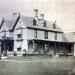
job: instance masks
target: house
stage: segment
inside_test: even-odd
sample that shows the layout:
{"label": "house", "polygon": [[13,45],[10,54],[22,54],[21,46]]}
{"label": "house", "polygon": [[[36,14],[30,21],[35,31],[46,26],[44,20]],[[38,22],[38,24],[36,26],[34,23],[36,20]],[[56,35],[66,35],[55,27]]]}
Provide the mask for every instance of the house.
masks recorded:
{"label": "house", "polygon": [[13,51],[14,49],[14,43],[13,32],[9,30],[13,29],[12,28],[13,22],[15,22],[11,20],[7,20],[3,18],[0,26],[0,34],[1,44],[0,48],[1,46],[1,50],[0,50],[3,55],[4,50],[5,52],[9,51]]}
{"label": "house", "polygon": [[74,52],[74,57],[75,55],[75,32],[66,32],[68,33],[64,33],[64,35],[68,42],[73,42],[74,44],[74,49],[73,47],[74,51],[73,54]]}
{"label": "house", "polygon": [[64,41],[64,35],[62,30],[56,25],[56,21],[54,22],[49,22],[49,21],[44,19],[44,14],[41,14],[41,19],[38,18],[38,10],[36,9],[35,11],[34,9],[35,15],[34,17],[30,17],[24,16],[19,14],[17,18],[18,19],[16,24],[15,25],[13,31],[14,29],[14,51],[16,51],[20,52],[24,50],[26,50],[27,54],[29,52],[36,53],[45,54],[43,53],[48,54],[54,54],[52,55],[59,54],[68,54],[73,55],[73,50],[74,52],[73,48],[73,44],[74,46],[73,42],[70,42]]}
{"label": "house", "polygon": [[74,42],[68,42],[64,35],[64,32],[57,26],[56,21],[54,22],[49,21],[44,19],[44,14],[40,14],[41,18],[39,20],[38,15],[38,10],[36,9],[34,10],[35,16],[33,17],[29,17],[21,15],[19,14],[21,13],[13,13],[13,18],[14,19],[10,20],[3,19],[0,26],[0,37],[2,41],[1,42],[2,45],[0,46],[2,47],[1,50],[3,54],[3,51],[10,52],[11,50],[11,52],[15,51],[16,52],[21,53],[25,51],[26,53],[43,54],[57,55],[58,53],[58,55],[61,54],[74,55]]}

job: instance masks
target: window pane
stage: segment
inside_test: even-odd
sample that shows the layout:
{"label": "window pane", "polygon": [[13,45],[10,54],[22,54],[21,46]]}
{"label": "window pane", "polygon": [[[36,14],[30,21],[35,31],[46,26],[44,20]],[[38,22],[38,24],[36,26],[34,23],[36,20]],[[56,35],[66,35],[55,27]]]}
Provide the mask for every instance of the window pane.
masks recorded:
{"label": "window pane", "polygon": [[48,39],[48,31],[45,31],[45,39]]}
{"label": "window pane", "polygon": [[34,37],[37,38],[37,30],[34,30]]}
{"label": "window pane", "polygon": [[55,40],[57,40],[57,33],[55,33]]}
{"label": "window pane", "polygon": [[33,23],[33,25],[36,25],[36,20],[34,18]]}

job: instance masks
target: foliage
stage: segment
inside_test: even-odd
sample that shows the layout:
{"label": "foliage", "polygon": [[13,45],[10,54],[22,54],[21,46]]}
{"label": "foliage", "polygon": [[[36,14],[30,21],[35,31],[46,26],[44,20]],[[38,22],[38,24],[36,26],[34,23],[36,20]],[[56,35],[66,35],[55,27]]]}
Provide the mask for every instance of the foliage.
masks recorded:
{"label": "foliage", "polygon": [[17,53],[15,52],[12,53],[14,54],[12,55],[17,56]]}

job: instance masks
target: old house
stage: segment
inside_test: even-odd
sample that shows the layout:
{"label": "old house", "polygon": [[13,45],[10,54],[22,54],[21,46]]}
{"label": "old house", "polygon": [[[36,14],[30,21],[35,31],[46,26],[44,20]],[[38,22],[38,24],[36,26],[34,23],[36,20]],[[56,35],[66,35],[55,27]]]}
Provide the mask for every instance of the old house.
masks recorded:
{"label": "old house", "polygon": [[13,51],[14,49],[14,43],[13,32],[9,30],[13,29],[12,28],[13,21],[11,20],[7,20],[3,18],[2,21],[1,25],[0,26],[0,33],[1,45],[1,52],[2,54],[5,50],[5,52],[9,51]]}
{"label": "old house", "polygon": [[16,51],[14,52],[23,53],[21,52],[26,51],[26,53],[42,54],[48,54],[55,55],[59,54],[57,55],[61,54],[74,55],[74,43],[72,42],[68,42],[67,39],[65,39],[64,33],[57,25],[56,21],[54,22],[49,21],[44,19],[44,14],[40,14],[41,18],[39,20],[38,15],[38,10],[36,9],[34,10],[35,16],[33,17],[29,17],[21,15],[19,14],[21,13],[13,13],[13,18],[14,19],[10,20],[3,19],[0,26],[0,31],[1,45],[1,49],[2,53],[4,51],[8,52],[12,51],[10,52]]}
{"label": "old house", "polygon": [[41,14],[41,19],[38,18],[38,10],[34,10],[35,14],[35,16],[33,17],[29,17],[21,15],[18,15],[16,23],[14,26],[14,51],[17,51],[22,52],[20,51],[26,50],[27,54],[29,52],[36,53],[45,54],[43,53],[48,54],[55,54],[53,55],[58,54],[66,54],[73,55],[73,42],[70,42],[64,41],[64,37],[63,32],[57,25],[55,20],[55,22],[49,22],[49,21],[44,19],[44,14]]}

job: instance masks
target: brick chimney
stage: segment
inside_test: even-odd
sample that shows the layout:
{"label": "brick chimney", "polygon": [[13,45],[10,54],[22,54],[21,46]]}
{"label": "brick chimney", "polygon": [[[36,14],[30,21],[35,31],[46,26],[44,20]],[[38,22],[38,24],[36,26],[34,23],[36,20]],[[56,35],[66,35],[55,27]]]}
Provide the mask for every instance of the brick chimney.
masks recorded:
{"label": "brick chimney", "polygon": [[40,14],[42,20],[44,20],[44,14]]}
{"label": "brick chimney", "polygon": [[38,9],[34,9],[34,17],[37,18],[38,18]]}

